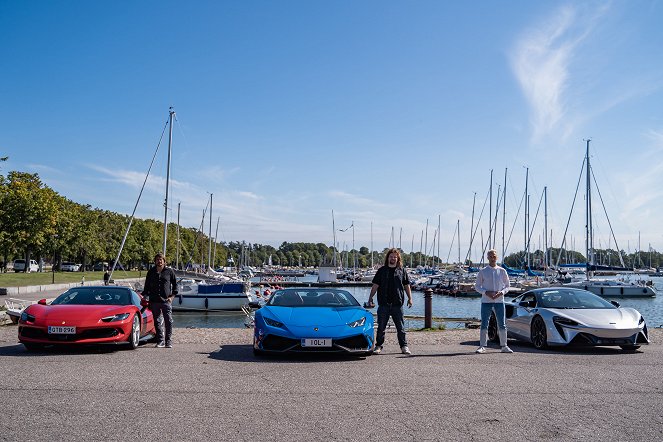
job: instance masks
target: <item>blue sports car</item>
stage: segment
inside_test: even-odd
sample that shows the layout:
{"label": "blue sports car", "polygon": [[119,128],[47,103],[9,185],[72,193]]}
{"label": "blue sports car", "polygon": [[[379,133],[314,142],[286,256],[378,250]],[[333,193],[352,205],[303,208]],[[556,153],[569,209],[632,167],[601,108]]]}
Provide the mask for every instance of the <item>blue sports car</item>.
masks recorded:
{"label": "blue sports car", "polygon": [[348,291],[328,288],[289,288],[273,292],[267,304],[255,312],[255,323],[253,349],[255,354],[294,352],[317,352],[344,353],[362,355],[371,355],[374,349],[374,323],[372,314],[363,308]]}

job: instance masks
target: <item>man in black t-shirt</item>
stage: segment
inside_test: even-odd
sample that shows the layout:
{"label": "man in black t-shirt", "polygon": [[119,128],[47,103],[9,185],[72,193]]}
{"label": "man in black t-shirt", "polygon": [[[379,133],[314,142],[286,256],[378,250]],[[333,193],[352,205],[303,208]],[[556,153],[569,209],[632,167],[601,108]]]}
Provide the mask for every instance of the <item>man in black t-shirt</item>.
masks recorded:
{"label": "man in black t-shirt", "polygon": [[402,265],[399,249],[393,248],[387,251],[384,265],[378,269],[372,281],[373,283],[370,293],[368,303],[372,305],[374,296],[377,291],[378,306],[377,313],[378,324],[374,354],[380,354],[384,343],[386,326],[390,316],[396,325],[398,339],[402,354],[411,354],[407,342],[404,321],[403,307],[406,293],[408,308],[412,307],[412,298],[409,277]]}
{"label": "man in black t-shirt", "polygon": [[172,331],[173,327],[172,306],[172,300],[178,293],[178,288],[176,276],[172,268],[166,267],[165,258],[163,254],[157,253],[154,258],[155,267],[150,268],[146,276],[144,287],[142,294],[149,302],[149,307],[153,314],[158,341],[157,348],[172,348]]}

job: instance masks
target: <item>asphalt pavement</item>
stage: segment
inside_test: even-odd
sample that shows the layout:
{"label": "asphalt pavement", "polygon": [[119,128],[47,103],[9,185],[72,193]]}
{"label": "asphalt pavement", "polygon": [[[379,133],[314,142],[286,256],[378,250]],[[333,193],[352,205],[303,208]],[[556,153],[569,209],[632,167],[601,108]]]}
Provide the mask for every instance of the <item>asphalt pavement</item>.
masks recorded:
{"label": "asphalt pavement", "polygon": [[663,356],[663,329],[652,330],[653,343],[632,354],[609,348],[539,351],[526,344],[511,343],[514,354],[502,354],[496,348],[483,355],[475,354],[478,330],[456,330],[408,334],[413,355],[408,357],[398,353],[395,334],[388,334],[384,354],[363,358],[313,357],[255,358],[249,344],[251,330],[238,329],[198,330],[176,329],[174,349],[158,349],[145,345],[133,351],[113,348],[56,349],[30,354],[16,340],[16,326],[0,327],[0,387],[4,393],[0,419],[0,440],[16,441],[143,440],[191,441],[206,440],[368,440],[419,441],[548,440],[663,440],[663,419],[659,404],[663,403],[663,376],[659,373]]}

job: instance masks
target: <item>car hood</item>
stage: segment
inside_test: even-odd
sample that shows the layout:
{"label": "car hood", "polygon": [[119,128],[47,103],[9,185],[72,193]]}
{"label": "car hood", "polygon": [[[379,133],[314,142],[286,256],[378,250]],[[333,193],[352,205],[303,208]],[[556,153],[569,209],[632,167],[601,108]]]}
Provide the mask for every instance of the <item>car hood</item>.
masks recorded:
{"label": "car hood", "polygon": [[104,305],[49,305],[45,306],[39,305],[33,305],[29,307],[28,313],[35,316],[37,322],[46,321],[50,323],[66,321],[69,324],[81,324],[91,322],[97,322],[103,317],[132,311],[136,307],[130,306]]}
{"label": "car hood", "polygon": [[627,327],[637,326],[640,315],[635,309],[625,308],[618,308],[616,309],[549,309],[550,311],[560,315],[574,320],[587,326],[594,327],[598,326],[603,327],[610,325],[618,327],[628,326]]}
{"label": "car hood", "polygon": [[343,325],[360,318],[365,315],[365,309],[358,307],[278,307],[271,306],[267,309],[274,317],[285,324],[292,326],[309,326],[313,325],[326,326]]}

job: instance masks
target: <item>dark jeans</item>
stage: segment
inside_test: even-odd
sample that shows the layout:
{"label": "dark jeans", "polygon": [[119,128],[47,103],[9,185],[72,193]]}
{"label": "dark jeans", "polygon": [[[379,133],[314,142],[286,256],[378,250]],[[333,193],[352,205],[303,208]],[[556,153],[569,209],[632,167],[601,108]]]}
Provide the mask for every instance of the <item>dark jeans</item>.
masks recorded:
{"label": "dark jeans", "polygon": [[[157,341],[160,343],[171,344],[172,340],[173,316],[172,315],[172,304],[168,302],[150,302],[149,307],[153,314],[154,318],[157,337]],[[165,337],[164,334],[164,324],[165,326]]]}
{"label": "dark jeans", "polygon": [[377,316],[378,324],[376,338],[376,346],[382,346],[384,343],[385,335],[385,331],[390,315],[397,329],[397,335],[400,347],[407,346],[406,334],[404,326],[404,319],[403,306],[395,304],[388,304],[384,305],[379,305],[377,309]]}

